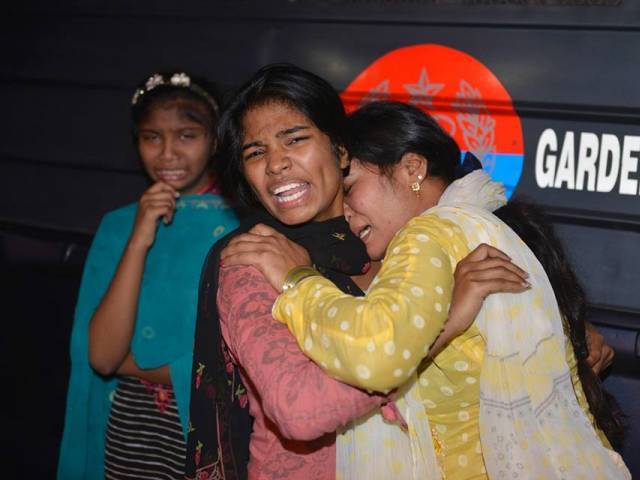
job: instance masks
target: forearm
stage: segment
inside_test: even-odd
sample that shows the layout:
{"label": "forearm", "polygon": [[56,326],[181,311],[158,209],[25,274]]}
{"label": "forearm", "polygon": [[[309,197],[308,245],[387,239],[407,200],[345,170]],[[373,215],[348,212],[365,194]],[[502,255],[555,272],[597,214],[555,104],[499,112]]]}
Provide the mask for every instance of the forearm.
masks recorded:
{"label": "forearm", "polygon": [[90,321],[89,328],[89,357],[91,365],[95,370],[104,375],[110,375],[116,372],[129,352],[130,344],[134,329],[137,306],[147,249],[135,244],[128,243],[111,282],[103,298]]}
{"label": "forearm", "polygon": [[168,365],[166,365],[153,369],[141,369],[136,363],[132,353],[129,351],[124,360],[120,365],[116,373],[122,376],[132,376],[155,383],[170,385],[172,384],[170,373],[170,369]]}
{"label": "forearm", "polygon": [[412,374],[423,359],[442,328],[445,314],[409,305],[405,297],[397,303],[392,299],[382,302],[365,298],[354,304],[327,280],[322,278],[308,281],[314,288],[322,284],[321,295],[315,298],[308,292],[300,292],[308,299],[300,309],[297,305],[290,310],[297,312],[295,319],[286,315],[287,308],[280,303],[274,311],[278,317],[286,320],[301,349],[331,376],[356,387],[372,391],[387,392],[403,384]]}
{"label": "forearm", "polygon": [[345,294],[328,280],[317,276],[307,278],[279,297],[273,311],[277,319],[285,322],[297,340],[303,351],[331,375],[351,385],[370,390],[386,392],[404,383],[418,366],[441,331],[445,322],[453,284],[452,268],[449,257],[436,240],[438,231],[428,231],[428,236],[421,228],[407,227],[390,246],[377,279],[372,284],[365,297],[353,297]]}
{"label": "forearm", "polygon": [[448,344],[452,340],[456,337],[462,334],[464,330],[459,329],[458,324],[452,316],[452,309],[450,309],[448,318],[444,325],[442,330],[429,349],[429,357],[433,358],[439,354]]}

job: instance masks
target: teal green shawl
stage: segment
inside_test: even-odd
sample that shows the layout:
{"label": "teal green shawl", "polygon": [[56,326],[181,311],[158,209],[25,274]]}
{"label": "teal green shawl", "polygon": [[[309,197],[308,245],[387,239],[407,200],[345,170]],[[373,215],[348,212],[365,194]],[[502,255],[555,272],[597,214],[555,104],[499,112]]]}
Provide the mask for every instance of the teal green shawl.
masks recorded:
{"label": "teal green shawl", "polygon": [[[200,272],[208,250],[219,239],[237,227],[237,219],[219,195],[186,195],[178,200],[176,212],[171,226],[160,223],[154,244],[147,255],[140,293],[135,330],[131,346],[138,367],[149,369],[169,365],[171,377],[185,437],[187,432],[194,334]],[[104,378],[93,372],[88,361],[88,327],[89,321],[109,285],[131,232],[138,204],[132,204],[106,214],[95,236],[84,267],[71,337],[71,372],[68,391],[65,424],[58,466],[58,479],[63,480],[104,478],[104,453],[106,426],[111,406],[111,399],[117,384],[117,378]]]}

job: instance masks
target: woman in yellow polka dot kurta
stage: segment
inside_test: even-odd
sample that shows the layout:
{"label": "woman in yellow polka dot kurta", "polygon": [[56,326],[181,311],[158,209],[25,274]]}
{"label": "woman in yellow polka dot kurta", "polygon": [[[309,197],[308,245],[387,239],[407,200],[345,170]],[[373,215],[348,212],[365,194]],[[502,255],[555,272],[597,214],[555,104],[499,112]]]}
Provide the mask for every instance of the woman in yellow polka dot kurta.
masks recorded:
{"label": "woman in yellow polka dot kurta", "polygon": [[[398,147],[381,161],[361,144],[345,183],[345,214],[352,230],[362,238],[372,259],[385,259],[365,298],[347,296],[326,279],[296,268],[287,275],[286,290],[273,307],[274,316],[287,324],[305,352],[332,376],[363,389],[387,392],[398,387],[395,410],[403,429],[383,423],[379,414],[358,421],[338,440],[338,472],[349,478],[384,478],[376,468],[384,468],[398,478],[420,478],[417,469],[428,474],[421,478],[630,478],[625,464],[593,427],[575,368],[575,359],[568,345],[557,304],[542,266],[510,228],[477,205],[487,206],[500,196],[479,171],[469,175],[464,187],[447,188],[454,175],[457,147],[431,119],[418,110],[403,104],[384,103],[365,107],[354,115],[363,117],[368,139]],[[450,308],[454,268],[460,259],[481,242],[499,247],[530,274],[531,290],[518,296],[504,294],[489,296],[472,325],[431,359],[424,359],[448,318],[457,315]],[[408,462],[393,461],[409,449]]]}

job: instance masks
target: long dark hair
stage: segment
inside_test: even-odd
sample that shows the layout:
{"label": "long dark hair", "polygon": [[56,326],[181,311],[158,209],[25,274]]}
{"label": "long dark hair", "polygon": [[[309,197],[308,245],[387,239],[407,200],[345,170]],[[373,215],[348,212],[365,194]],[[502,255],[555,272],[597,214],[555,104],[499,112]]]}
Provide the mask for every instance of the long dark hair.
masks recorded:
{"label": "long dark hair", "polygon": [[337,92],[327,81],[312,73],[294,65],[281,63],[268,65],[261,68],[239,89],[228,103],[221,117],[218,131],[219,147],[214,169],[224,196],[236,202],[236,207],[245,209],[261,206],[245,178],[242,157],[242,144],[244,136],[243,120],[246,113],[252,108],[264,105],[270,102],[282,103],[297,110],[305,116],[321,131],[329,137],[337,160],[339,155],[339,149],[344,146],[344,129],[346,118],[344,107]]}
{"label": "long dark hair", "polygon": [[578,374],[591,411],[599,428],[603,431],[613,446],[620,447],[624,437],[624,414],[614,397],[604,389],[598,377],[586,362],[589,353],[586,341],[585,320],[587,304],[585,293],[570,264],[561,241],[557,236],[550,221],[538,207],[522,200],[512,199],[508,204],[500,208],[493,213],[504,222],[524,241],[540,262],[548,276],[564,320],[567,335],[571,341],[577,362]]}

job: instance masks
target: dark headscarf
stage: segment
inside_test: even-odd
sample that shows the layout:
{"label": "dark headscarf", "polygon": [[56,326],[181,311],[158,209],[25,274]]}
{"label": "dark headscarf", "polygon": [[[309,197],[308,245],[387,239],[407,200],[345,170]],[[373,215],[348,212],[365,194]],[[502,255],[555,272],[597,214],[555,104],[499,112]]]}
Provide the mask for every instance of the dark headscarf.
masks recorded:
{"label": "dark headscarf", "polygon": [[357,295],[363,294],[349,276],[363,274],[368,269],[369,261],[365,247],[359,239],[353,235],[343,217],[291,227],[279,222],[262,210],[244,220],[236,231],[220,240],[211,248],[203,269],[200,282],[193,362],[189,434],[187,444],[186,478],[192,479],[205,470],[210,478],[224,478],[228,480],[246,479],[249,456],[248,448],[252,422],[242,393],[247,392],[241,382],[238,367],[232,365],[222,338],[216,302],[220,254],[222,250],[234,236],[248,231],[257,223],[265,223],[307,249],[316,268],[346,293]]}

